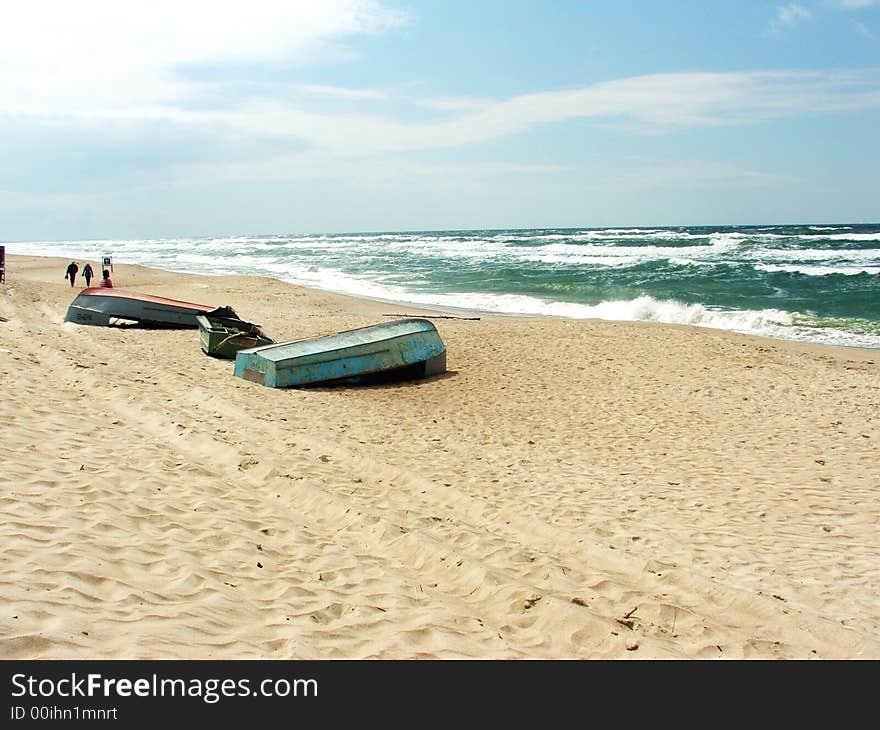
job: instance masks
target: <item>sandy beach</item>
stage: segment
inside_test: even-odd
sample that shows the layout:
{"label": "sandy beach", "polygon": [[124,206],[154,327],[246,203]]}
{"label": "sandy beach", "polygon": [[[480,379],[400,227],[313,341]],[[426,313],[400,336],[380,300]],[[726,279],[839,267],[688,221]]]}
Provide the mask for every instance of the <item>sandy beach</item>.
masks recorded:
{"label": "sandy beach", "polygon": [[[639,323],[492,316],[433,320],[447,346],[448,373],[432,380],[368,386],[276,390],[233,377],[231,362],[209,358],[199,348],[197,332],[87,327],[63,322],[75,293],[63,276],[68,260],[8,255],[7,283],[0,285],[0,440],[0,536],[0,658],[447,659],[880,659],[880,352],[808,345],[689,327]],[[230,305],[281,342],[381,322],[418,309],[304,289],[268,278],[185,276],[121,263],[112,274],[117,287],[211,305]]]}

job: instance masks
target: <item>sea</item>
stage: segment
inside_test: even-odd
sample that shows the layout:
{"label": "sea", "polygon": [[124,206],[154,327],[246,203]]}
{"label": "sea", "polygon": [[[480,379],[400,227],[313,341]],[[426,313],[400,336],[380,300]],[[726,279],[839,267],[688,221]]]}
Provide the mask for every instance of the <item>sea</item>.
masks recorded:
{"label": "sea", "polygon": [[675,323],[816,343],[880,349],[880,224],[784,225],[513,229],[247,235],[221,237],[108,240],[35,241],[6,244],[8,253],[54,256],[100,263],[102,256],[111,256],[114,264],[140,264],[161,269],[205,275],[237,274],[270,276],[303,286],[392,302],[411,303],[453,311]]}

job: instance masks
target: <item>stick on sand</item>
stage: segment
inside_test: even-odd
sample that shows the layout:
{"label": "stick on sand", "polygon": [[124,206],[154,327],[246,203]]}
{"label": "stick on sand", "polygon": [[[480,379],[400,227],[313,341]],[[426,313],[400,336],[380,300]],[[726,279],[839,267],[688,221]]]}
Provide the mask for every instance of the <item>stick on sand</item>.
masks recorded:
{"label": "stick on sand", "polygon": [[417,317],[431,319],[439,318],[440,319],[474,320],[480,320],[480,317],[464,317],[448,315],[429,315],[419,314],[399,313],[401,314],[393,313],[386,313],[382,316],[407,317]]}

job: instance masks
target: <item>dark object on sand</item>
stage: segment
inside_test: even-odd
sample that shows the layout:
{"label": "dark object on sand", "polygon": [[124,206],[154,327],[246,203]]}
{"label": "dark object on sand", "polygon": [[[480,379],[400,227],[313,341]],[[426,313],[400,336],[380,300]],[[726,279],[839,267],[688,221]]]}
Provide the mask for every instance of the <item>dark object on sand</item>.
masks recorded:
{"label": "dark object on sand", "polygon": [[69,280],[71,288],[75,286],[75,282],[76,276],[79,270],[79,265],[75,262],[71,262],[67,267],[65,275],[65,279]]}
{"label": "dark object on sand", "polygon": [[[272,339],[265,333],[259,325],[240,319],[231,308],[226,307],[196,317],[199,329],[199,338],[202,351],[211,356],[226,359],[234,359],[237,352],[243,349],[258,347],[275,343]],[[230,313],[236,316],[220,316],[220,311],[227,315]]]}

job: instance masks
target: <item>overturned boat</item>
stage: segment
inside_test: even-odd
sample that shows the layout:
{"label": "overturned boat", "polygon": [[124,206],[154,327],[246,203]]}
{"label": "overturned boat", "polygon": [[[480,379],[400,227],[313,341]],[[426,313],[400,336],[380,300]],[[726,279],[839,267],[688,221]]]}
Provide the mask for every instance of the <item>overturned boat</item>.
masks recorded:
{"label": "overturned boat", "polygon": [[236,353],[234,375],[270,387],[280,388],[330,383],[368,382],[379,379],[409,379],[424,378],[443,373],[446,369],[446,349],[434,324],[424,318],[410,318],[354,329],[331,335],[241,350]]}
{"label": "overturned boat", "polygon": [[78,294],[68,308],[65,321],[86,325],[107,326],[118,324],[136,324],[147,327],[182,328],[198,328],[196,316],[217,310],[214,306],[197,304],[156,296],[113,288],[100,288],[94,287],[85,289]]}
{"label": "overturned boat", "polygon": [[[269,337],[259,325],[241,319],[236,316],[220,316],[221,309],[213,312],[197,315],[196,319],[199,330],[199,337],[201,348],[205,353],[211,356],[224,359],[234,359],[239,350],[274,344],[274,340]],[[228,306],[223,314],[234,313]]]}

